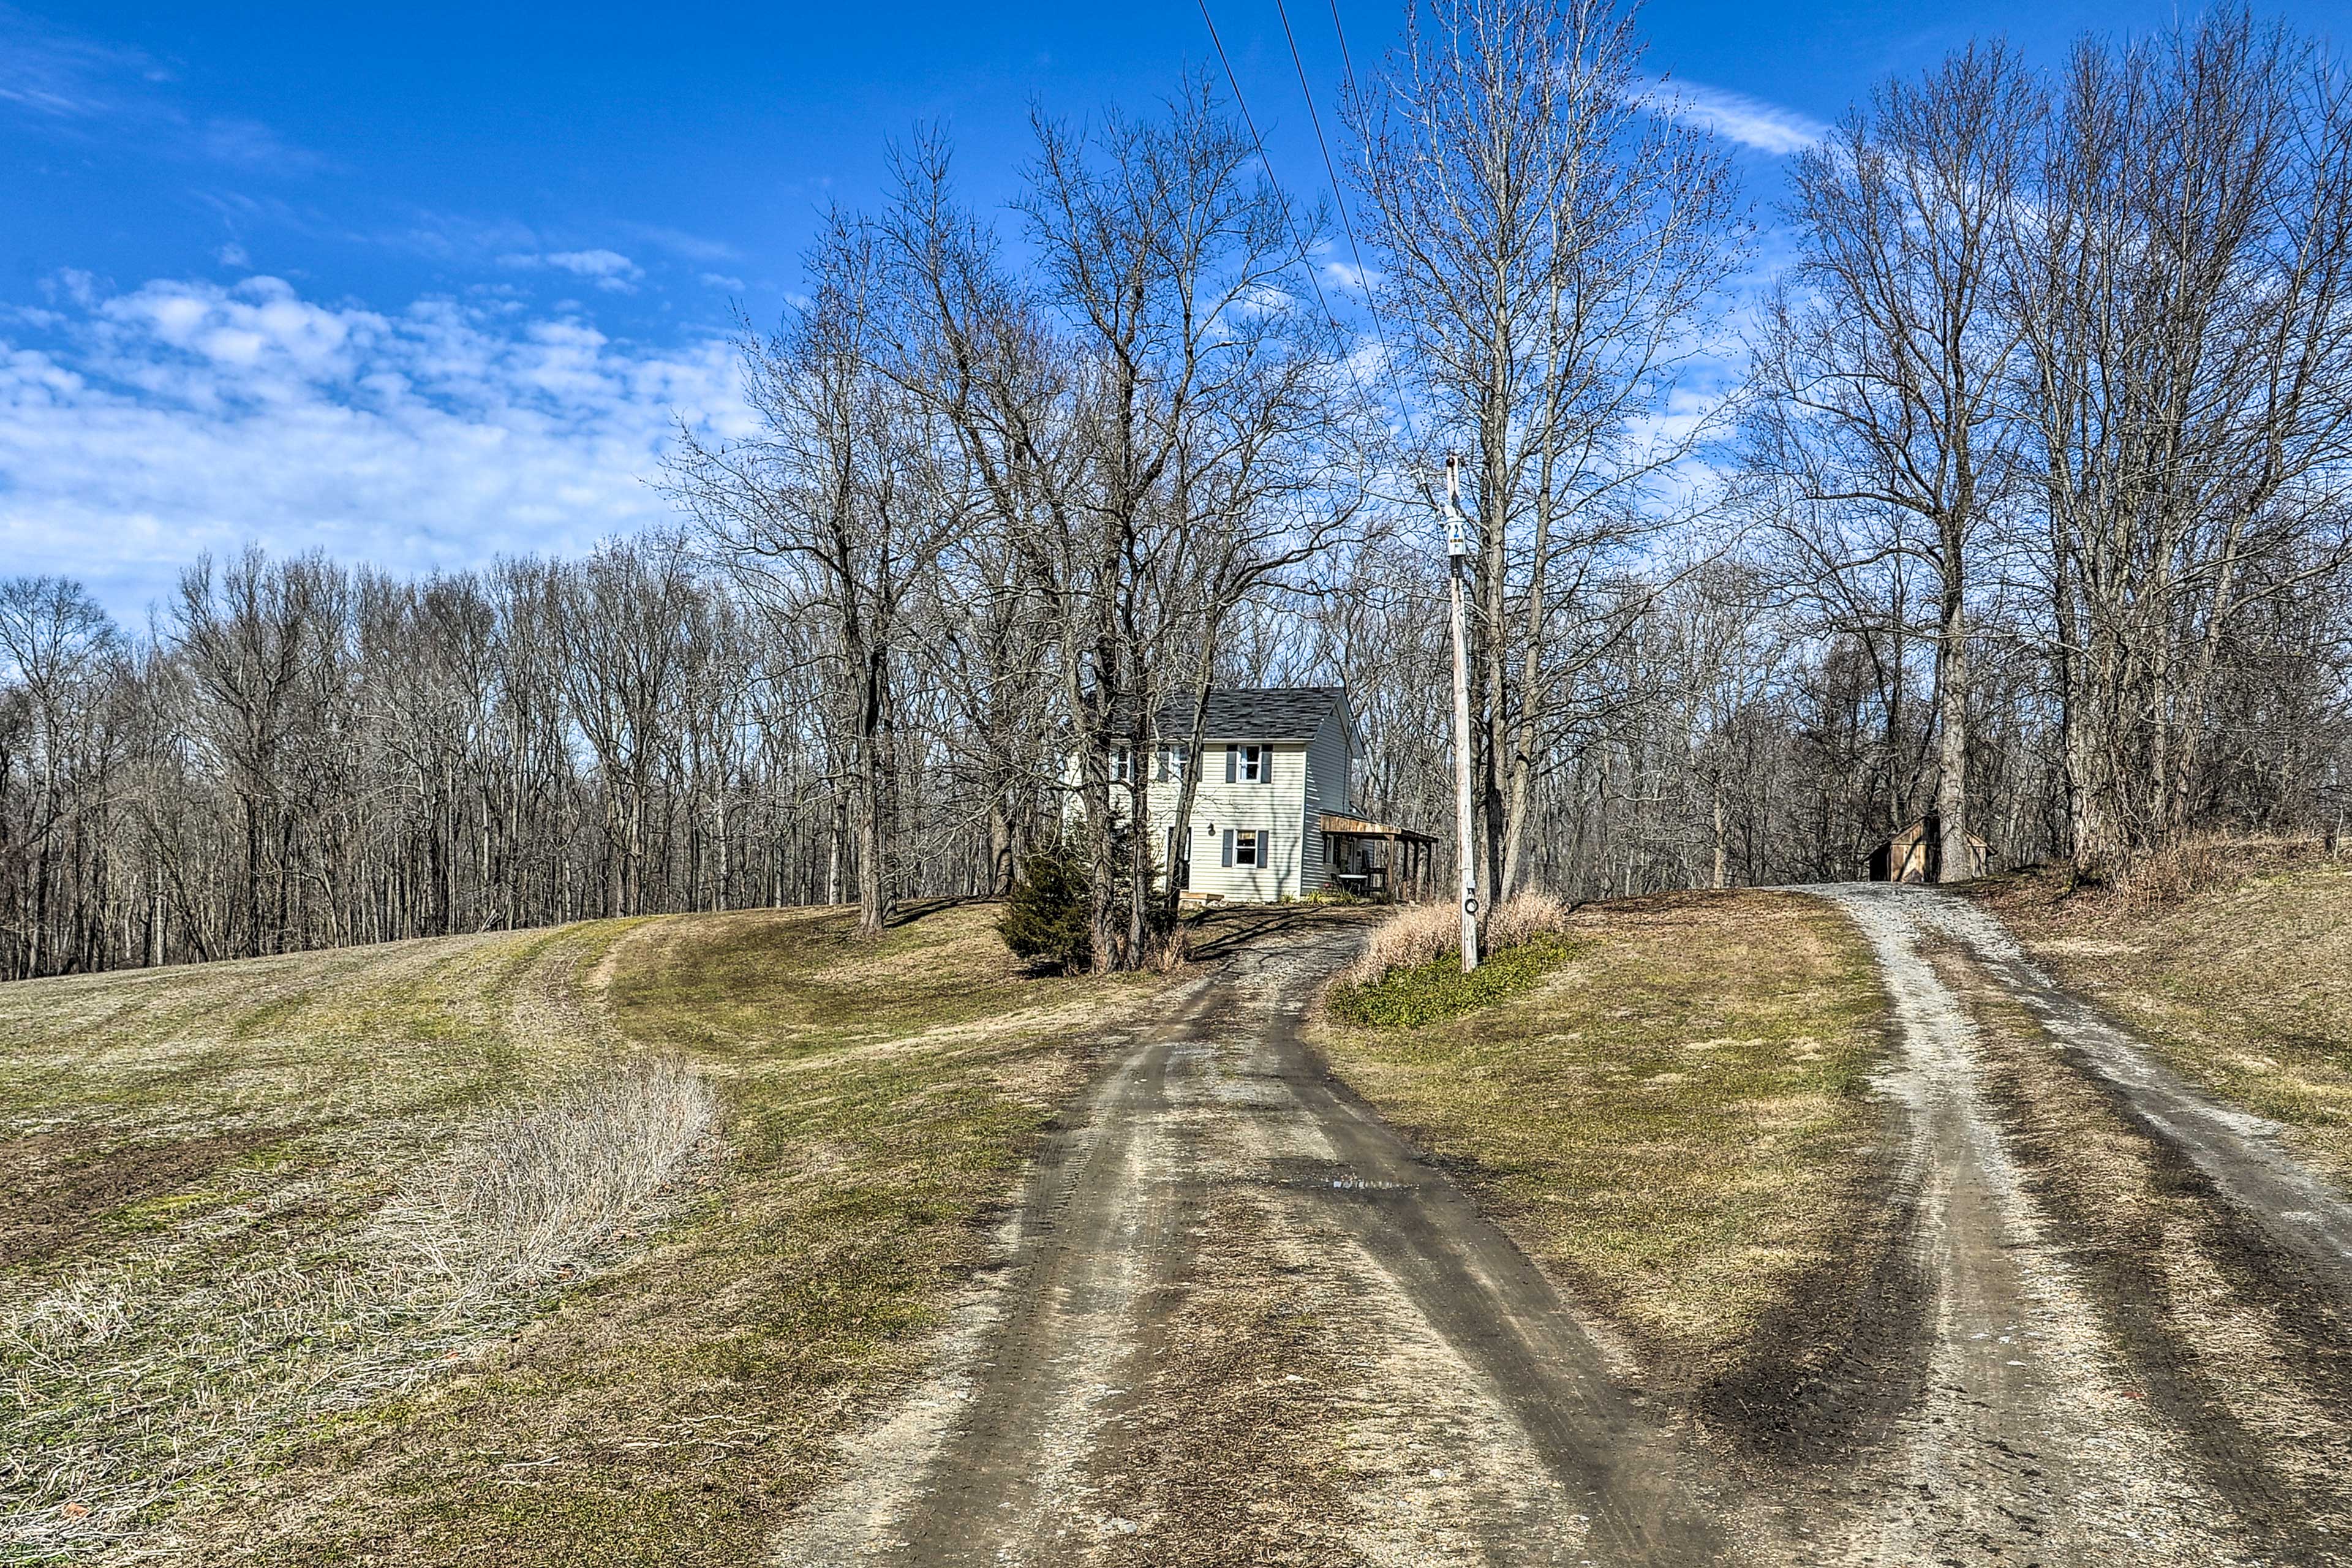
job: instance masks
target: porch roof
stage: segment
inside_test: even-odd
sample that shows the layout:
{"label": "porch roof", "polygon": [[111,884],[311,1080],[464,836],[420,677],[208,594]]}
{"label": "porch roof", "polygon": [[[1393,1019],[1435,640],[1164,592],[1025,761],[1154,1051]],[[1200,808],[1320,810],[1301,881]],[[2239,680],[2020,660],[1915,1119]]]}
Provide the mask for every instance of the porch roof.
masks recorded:
{"label": "porch roof", "polygon": [[1433,844],[1437,842],[1433,836],[1395,826],[1379,823],[1334,813],[1319,813],[1319,828],[1323,833],[1343,837],[1402,840],[1415,843]]}

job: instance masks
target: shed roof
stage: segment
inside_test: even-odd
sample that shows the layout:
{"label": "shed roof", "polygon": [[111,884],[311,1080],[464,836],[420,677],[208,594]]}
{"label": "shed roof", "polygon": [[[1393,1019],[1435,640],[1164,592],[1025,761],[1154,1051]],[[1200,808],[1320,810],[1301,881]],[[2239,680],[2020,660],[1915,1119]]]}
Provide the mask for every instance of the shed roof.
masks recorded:
{"label": "shed roof", "polygon": [[[1347,705],[1347,688],[1336,687],[1213,688],[1208,696],[1205,738],[1221,741],[1302,741],[1311,739],[1337,707],[1352,730],[1352,714]],[[1167,700],[1159,711],[1158,728],[1163,740],[1172,741],[1190,734],[1194,696],[1185,692]]]}

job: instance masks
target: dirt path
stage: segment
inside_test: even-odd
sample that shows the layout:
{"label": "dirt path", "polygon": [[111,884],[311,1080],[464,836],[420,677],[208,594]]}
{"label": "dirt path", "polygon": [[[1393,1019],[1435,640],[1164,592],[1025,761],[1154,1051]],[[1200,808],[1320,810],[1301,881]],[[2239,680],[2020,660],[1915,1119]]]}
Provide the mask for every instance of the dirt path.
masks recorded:
{"label": "dirt path", "polygon": [[1349,929],[1307,925],[1244,946],[1106,1047],[1108,1068],[1048,1142],[989,1269],[958,1305],[933,1376],[856,1442],[840,1483],[800,1513],[778,1553],[784,1563],[1826,1564],[2260,1566],[2352,1562],[2352,1292],[2346,1291],[2344,1200],[2274,1148],[2261,1124],[2209,1100],[2044,975],[1973,905],[1927,889],[1827,888],[1874,947],[1898,1034],[1882,1082],[1902,1156],[1890,1203],[1910,1249],[1854,1332],[1846,1365],[1788,1414],[1785,1443],[1738,1443],[1641,1392],[1640,1369],[1598,1343],[1537,1268],[1448,1181],[1324,1075],[1300,1039],[1305,1006],[1357,940]]}
{"label": "dirt path", "polygon": [[1598,1352],[1532,1265],[1446,1180],[1323,1079],[1299,1041],[1300,1016],[1319,979],[1353,950],[1354,932],[1325,927],[1258,942],[1175,994],[1161,1019],[1115,1047],[1114,1066],[1042,1155],[1021,1215],[1006,1226],[1003,1267],[961,1306],[938,1376],[852,1455],[852,1477],[804,1514],[782,1559],[810,1564],[869,1557],[919,1563],[1677,1563],[1716,1561],[1725,1549],[1675,1430],[1617,1387]]}
{"label": "dirt path", "polygon": [[2285,1152],[2275,1141],[2279,1129],[2260,1118],[2207,1097],[2169,1070],[2141,1044],[2042,972],[1996,919],[1977,905],[1955,899],[1931,898],[1921,904],[1917,917],[1930,931],[1962,946],[1990,980],[2032,1014],[2081,1068],[2105,1085],[2132,1121],[2180,1153],[2278,1246],[2314,1263],[2352,1295],[2352,1201]]}
{"label": "dirt path", "polygon": [[2289,1318],[2331,1320],[2345,1220],[2343,1201],[2270,1144],[2255,1121],[2203,1099],[2132,1040],[2039,974],[1993,920],[1962,900],[1921,888],[1851,886],[1818,890],[1843,905],[1875,947],[1901,1037],[1885,1087],[1909,1113],[1905,1188],[1917,1205],[1916,1258],[1928,1304],[1927,1393],[1853,1480],[1853,1521],[1835,1530],[1842,1562],[2229,1563],[2342,1561],[2346,1442],[2329,1321],[2319,1321],[2314,1356],[2264,1356],[2249,1344]]}

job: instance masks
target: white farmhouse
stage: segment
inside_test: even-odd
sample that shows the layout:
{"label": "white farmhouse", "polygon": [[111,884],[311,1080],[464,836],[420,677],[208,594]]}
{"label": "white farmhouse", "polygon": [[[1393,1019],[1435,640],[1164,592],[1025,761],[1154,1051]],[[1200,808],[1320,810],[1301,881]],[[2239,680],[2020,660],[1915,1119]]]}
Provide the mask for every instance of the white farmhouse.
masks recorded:
{"label": "white farmhouse", "polygon": [[[1209,695],[1200,781],[1193,805],[1188,845],[1178,847],[1173,825],[1193,710],[1190,695],[1170,701],[1157,725],[1166,743],[1150,764],[1150,828],[1162,871],[1181,860],[1188,862],[1187,898],[1199,900],[1273,902],[1333,889],[1392,899],[1417,890],[1428,873],[1429,836],[1360,819],[1354,815],[1350,780],[1359,747],[1352,710],[1345,688],[1213,689]],[[1123,750],[1112,756],[1115,808],[1128,799],[1123,784],[1134,762]]]}

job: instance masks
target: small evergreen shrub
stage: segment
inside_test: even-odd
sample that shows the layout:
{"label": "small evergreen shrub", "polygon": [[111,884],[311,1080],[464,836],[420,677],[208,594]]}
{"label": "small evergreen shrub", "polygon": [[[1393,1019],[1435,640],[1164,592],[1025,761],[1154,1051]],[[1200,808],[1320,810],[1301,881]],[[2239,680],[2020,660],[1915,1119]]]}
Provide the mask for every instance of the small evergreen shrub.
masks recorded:
{"label": "small evergreen shrub", "polygon": [[1090,967],[1093,958],[1086,864],[1072,846],[1057,841],[1026,856],[1000,923],[1000,931],[1012,952],[1039,968],[1074,973]]}

